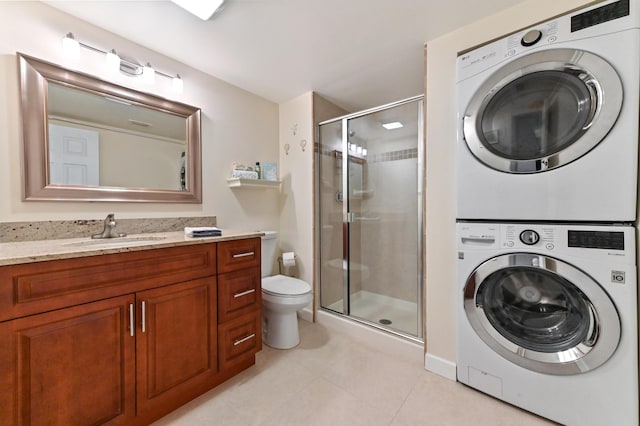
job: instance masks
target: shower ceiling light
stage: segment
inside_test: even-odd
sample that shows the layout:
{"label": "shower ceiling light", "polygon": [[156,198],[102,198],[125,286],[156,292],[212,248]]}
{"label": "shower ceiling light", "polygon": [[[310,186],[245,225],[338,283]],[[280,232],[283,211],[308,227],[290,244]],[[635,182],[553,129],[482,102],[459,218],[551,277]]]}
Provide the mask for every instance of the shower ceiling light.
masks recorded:
{"label": "shower ceiling light", "polygon": [[205,21],[211,18],[212,15],[221,7],[225,0],[211,0],[207,1],[203,0],[170,0],[175,4],[179,6],[201,19]]}
{"label": "shower ceiling light", "polygon": [[388,123],[383,123],[382,125],[385,129],[390,130],[401,128],[403,127],[403,124],[399,122],[390,122]]}

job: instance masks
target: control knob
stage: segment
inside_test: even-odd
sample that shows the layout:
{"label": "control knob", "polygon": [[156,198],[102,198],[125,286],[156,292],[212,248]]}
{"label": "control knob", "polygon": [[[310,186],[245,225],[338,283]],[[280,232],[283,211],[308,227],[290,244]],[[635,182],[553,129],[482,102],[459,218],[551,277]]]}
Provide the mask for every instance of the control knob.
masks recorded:
{"label": "control knob", "polygon": [[539,234],[536,231],[532,230],[525,230],[520,233],[519,239],[520,237],[521,242],[527,245],[534,245],[539,242],[540,238]]}
{"label": "control knob", "polygon": [[524,34],[524,35],[521,40],[521,45],[526,47],[531,46],[535,44],[540,40],[542,36],[542,32],[539,30],[531,30]]}

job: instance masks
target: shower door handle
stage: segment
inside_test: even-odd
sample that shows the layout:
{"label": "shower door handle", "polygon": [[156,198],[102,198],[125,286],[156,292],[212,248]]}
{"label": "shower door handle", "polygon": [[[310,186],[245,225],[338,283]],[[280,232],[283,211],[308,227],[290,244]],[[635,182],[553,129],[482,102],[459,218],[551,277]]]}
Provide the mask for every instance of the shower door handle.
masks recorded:
{"label": "shower door handle", "polygon": [[347,218],[346,222],[348,223],[352,223],[356,221],[356,214],[352,212],[348,212],[347,214]]}

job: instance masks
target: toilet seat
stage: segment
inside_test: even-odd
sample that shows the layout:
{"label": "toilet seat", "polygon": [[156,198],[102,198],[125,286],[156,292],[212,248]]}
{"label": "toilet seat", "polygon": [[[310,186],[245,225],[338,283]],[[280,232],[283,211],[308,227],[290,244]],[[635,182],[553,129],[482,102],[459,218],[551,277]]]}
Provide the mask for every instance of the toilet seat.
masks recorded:
{"label": "toilet seat", "polygon": [[282,275],[276,275],[263,278],[262,281],[262,292],[275,296],[300,296],[305,295],[311,292],[311,288],[309,284],[302,280],[295,278]]}

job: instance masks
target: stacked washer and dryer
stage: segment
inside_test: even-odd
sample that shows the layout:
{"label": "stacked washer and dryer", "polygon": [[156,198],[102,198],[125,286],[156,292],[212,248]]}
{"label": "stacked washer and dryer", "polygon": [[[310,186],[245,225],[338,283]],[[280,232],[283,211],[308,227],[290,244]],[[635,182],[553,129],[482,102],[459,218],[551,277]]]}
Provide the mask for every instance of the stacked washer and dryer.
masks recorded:
{"label": "stacked washer and dryer", "polygon": [[638,191],[638,145],[640,74],[640,0],[608,0],[537,25],[459,55],[457,63],[458,121],[457,182],[457,245],[458,249],[457,310],[457,380],[502,400],[561,423],[571,425],[638,425],[638,310],[636,236]]}

